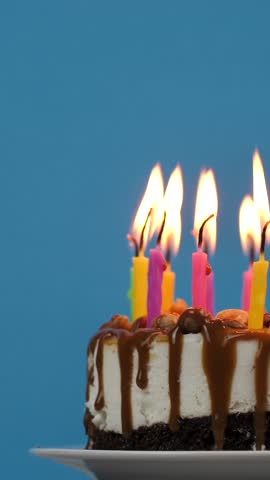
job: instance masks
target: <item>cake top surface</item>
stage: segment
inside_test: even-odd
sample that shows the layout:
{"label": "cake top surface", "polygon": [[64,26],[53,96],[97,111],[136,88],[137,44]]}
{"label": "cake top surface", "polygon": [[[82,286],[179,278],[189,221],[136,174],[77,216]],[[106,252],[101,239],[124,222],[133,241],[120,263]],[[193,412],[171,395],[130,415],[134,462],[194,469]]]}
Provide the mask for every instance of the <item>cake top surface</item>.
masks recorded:
{"label": "cake top surface", "polygon": [[168,341],[169,336],[172,336],[176,330],[183,335],[192,334],[205,333],[210,330],[219,334],[219,336],[234,337],[256,338],[260,339],[269,337],[270,333],[270,314],[264,313],[264,324],[263,328],[259,330],[255,330],[248,328],[248,313],[239,309],[229,309],[221,311],[213,318],[210,314],[206,314],[202,309],[186,308],[180,313],[175,311],[166,313],[161,315],[153,320],[151,328],[146,328],[146,317],[141,317],[133,322],[129,322],[128,317],[118,314],[114,315],[110,320],[102,325],[96,335],[104,337],[104,343],[109,344],[116,343],[120,335],[128,337],[153,337],[157,341]]}

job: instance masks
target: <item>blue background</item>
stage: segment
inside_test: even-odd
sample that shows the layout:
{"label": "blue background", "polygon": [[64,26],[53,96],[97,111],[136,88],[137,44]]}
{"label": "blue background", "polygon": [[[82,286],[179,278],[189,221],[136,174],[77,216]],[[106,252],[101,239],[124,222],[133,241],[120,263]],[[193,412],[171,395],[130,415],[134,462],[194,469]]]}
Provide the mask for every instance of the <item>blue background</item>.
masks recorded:
{"label": "blue background", "polygon": [[0,13],[1,74],[0,81],[0,304],[1,311],[0,358],[1,386],[0,408],[1,428],[1,472],[5,478],[74,479],[84,478],[80,473],[29,456],[27,452],[31,446],[55,446],[83,444],[85,440],[82,425],[85,385],[85,351],[88,340],[98,326],[116,312],[128,313],[127,292],[131,254],[126,241],[126,234],[151,169],[157,161],[161,162],[166,180],[177,161],[182,165],[185,185],[181,250],[173,265],[177,273],[177,293],[190,301],[190,256],[195,244],[189,232],[192,227],[196,185],[201,166],[215,169],[219,195],[218,243],[213,263],[216,275],[217,308],[240,305],[241,273],[248,263],[241,253],[238,230],[238,210],[242,197],[251,190],[252,177],[251,160],[254,147],[258,146],[263,157],[266,173],[270,180],[270,96],[270,46],[269,31],[270,5],[268,1],[135,1],[20,1],[1,2]]}

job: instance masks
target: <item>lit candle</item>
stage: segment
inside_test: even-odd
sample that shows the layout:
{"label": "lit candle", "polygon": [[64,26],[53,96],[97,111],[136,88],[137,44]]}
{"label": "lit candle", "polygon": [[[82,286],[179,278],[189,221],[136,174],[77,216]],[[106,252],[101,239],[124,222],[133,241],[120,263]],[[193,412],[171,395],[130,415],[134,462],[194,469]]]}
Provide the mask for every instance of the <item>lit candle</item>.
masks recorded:
{"label": "lit candle", "polygon": [[162,284],[163,272],[166,267],[165,260],[163,256],[162,252],[159,246],[155,248],[150,250],[149,266],[148,277],[148,293],[147,308],[148,312],[147,319],[147,328],[151,328],[152,321],[159,316],[161,312],[162,298]]}
{"label": "lit candle", "polygon": [[135,255],[132,259],[133,265],[130,272],[130,288],[128,295],[130,301],[131,317],[133,321],[142,316],[147,316],[147,310],[148,273],[148,265],[149,261],[144,254],[144,250],[147,242],[152,236],[160,222],[160,218],[162,215],[162,207],[164,191],[162,174],[160,166],[158,164],[152,169],[144,195],[135,217],[132,229],[132,235],[128,234],[128,239],[135,245]]}
{"label": "lit candle", "polygon": [[[212,315],[213,317],[215,312],[214,303],[214,273],[209,263],[207,263],[206,272],[206,311]],[[207,243],[205,242],[204,248],[204,252],[208,255],[208,251],[209,249]],[[209,261],[208,258],[207,256],[207,260]]]}
{"label": "lit candle", "polygon": [[214,303],[214,274],[212,270],[211,267],[210,268],[208,267],[212,271],[207,272],[206,275],[206,288],[207,292],[206,299],[206,311],[212,315],[213,317],[214,315],[215,310]]}
{"label": "lit candle", "polygon": [[239,229],[242,248],[244,252],[249,255],[249,269],[243,273],[242,294],[242,304],[241,308],[246,311],[249,311],[250,301],[250,296],[253,271],[253,266],[255,251],[258,251],[260,240],[260,224],[255,205],[253,199],[249,196],[245,196],[242,202],[239,211]]}
{"label": "lit candle", "polygon": [[147,311],[147,289],[148,263],[148,259],[143,254],[137,257],[133,257],[133,283],[132,314],[133,314],[132,321],[138,318],[146,315]]}
{"label": "lit candle", "polygon": [[267,228],[270,223],[270,219],[264,226],[261,237],[261,244],[259,261],[253,263],[253,273],[251,289],[251,293],[249,313],[248,322],[248,327],[254,329],[259,329],[263,328],[263,323],[265,307],[265,301],[267,289],[267,276],[269,263],[264,259],[265,237]]}
{"label": "lit candle", "polygon": [[171,263],[170,263],[168,255],[167,255],[165,259],[165,271],[163,272],[162,291],[162,303],[161,310],[164,314],[164,312],[168,312],[170,308],[173,304],[174,303],[175,281],[175,274],[171,269]]}
{"label": "lit candle", "polygon": [[203,231],[205,224],[215,216],[212,214],[203,222],[201,226],[199,231],[198,244],[198,251],[192,254],[192,306],[195,308],[202,308],[207,312],[207,278],[208,256],[206,252],[202,251],[203,235]]}
{"label": "lit candle", "polygon": [[[134,270],[133,265],[130,269],[130,287],[128,291],[128,298],[130,302],[130,318],[133,319],[134,317],[134,304],[133,300],[134,284]],[[138,250],[136,241],[129,233],[127,236],[127,239],[135,244],[135,255],[133,258],[133,259],[137,257],[138,255]]]}
{"label": "lit candle", "polygon": [[193,232],[198,241],[198,251],[192,254],[192,305],[196,308],[202,308],[206,311],[214,315],[214,274],[211,268],[208,264],[208,250],[214,253],[216,242],[216,220],[218,208],[218,201],[216,185],[214,174],[212,170],[202,172],[199,179],[196,200],[194,223],[194,228]]}
{"label": "lit candle", "polygon": [[172,253],[177,254],[180,245],[181,233],[181,210],[183,199],[183,184],[181,168],[177,165],[170,177],[164,196],[164,204],[165,220],[160,237],[160,245],[165,255],[166,265],[166,269],[163,274],[162,289],[162,301],[161,312],[168,312],[174,301],[175,279],[175,274],[171,269],[171,259]]}
{"label": "lit candle", "polygon": [[241,300],[242,305],[241,306],[242,310],[248,311],[250,306],[250,297],[252,280],[253,272],[253,263],[250,263],[248,270],[243,273],[243,277],[242,296],[242,302]]}
{"label": "lit candle", "polygon": [[128,293],[128,296],[130,300],[131,317],[133,320],[145,315],[146,315],[147,308],[146,304],[147,300],[147,287],[148,265],[148,258],[145,257],[143,253],[144,241],[144,235],[147,225],[152,213],[152,209],[150,209],[147,216],[146,220],[141,233],[140,241],[140,245],[137,244],[135,237],[128,234],[127,238],[134,243],[135,247],[135,255],[132,259],[133,265],[130,271],[130,289]]}

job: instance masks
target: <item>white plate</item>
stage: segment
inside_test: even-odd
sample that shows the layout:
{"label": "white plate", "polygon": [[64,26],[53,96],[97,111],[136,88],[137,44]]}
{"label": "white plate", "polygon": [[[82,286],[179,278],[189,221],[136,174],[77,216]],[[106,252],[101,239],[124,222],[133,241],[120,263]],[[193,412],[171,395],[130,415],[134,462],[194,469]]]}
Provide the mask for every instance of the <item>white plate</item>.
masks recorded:
{"label": "white plate", "polygon": [[47,458],[79,470],[91,476],[95,475],[100,480],[142,480],[151,477],[156,480],[163,479],[177,480],[208,479],[219,480],[224,479],[231,475],[233,479],[240,480],[270,478],[270,451],[228,452],[217,451],[209,452],[160,452],[138,451],[116,451],[73,449],[60,449],[38,448],[30,451],[35,455]]}

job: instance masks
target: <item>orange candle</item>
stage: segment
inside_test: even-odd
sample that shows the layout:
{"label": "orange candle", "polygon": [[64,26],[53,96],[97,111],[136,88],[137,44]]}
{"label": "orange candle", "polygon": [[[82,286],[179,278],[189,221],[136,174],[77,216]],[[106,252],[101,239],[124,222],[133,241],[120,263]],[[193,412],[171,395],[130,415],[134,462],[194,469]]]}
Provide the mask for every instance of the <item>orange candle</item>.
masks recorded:
{"label": "orange candle", "polygon": [[162,300],[161,311],[164,312],[168,311],[174,302],[175,278],[175,274],[171,269],[171,259],[172,253],[176,255],[180,246],[181,232],[181,210],[183,199],[183,187],[182,172],[180,167],[178,164],[171,175],[165,192],[163,209],[165,214],[162,231],[160,233],[160,244],[165,256],[166,268],[163,273],[162,288]]}

